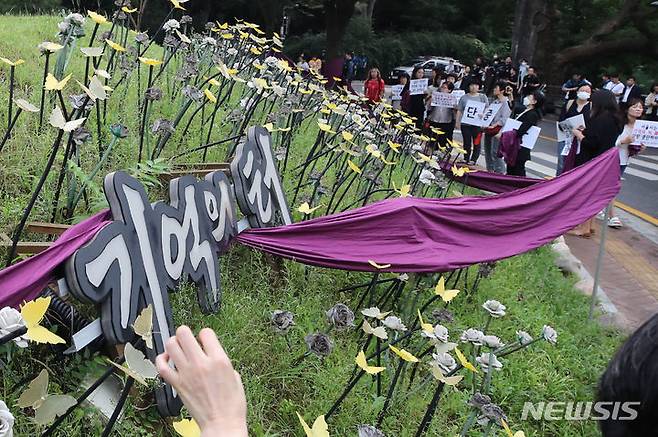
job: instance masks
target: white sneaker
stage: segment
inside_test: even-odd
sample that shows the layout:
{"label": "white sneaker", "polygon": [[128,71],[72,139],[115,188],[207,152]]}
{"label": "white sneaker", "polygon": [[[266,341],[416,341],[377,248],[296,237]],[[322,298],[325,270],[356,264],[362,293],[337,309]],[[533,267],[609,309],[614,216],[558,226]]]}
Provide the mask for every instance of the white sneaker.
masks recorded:
{"label": "white sneaker", "polygon": [[614,228],[621,228],[623,225],[619,218],[617,217],[613,217],[608,220],[608,226]]}

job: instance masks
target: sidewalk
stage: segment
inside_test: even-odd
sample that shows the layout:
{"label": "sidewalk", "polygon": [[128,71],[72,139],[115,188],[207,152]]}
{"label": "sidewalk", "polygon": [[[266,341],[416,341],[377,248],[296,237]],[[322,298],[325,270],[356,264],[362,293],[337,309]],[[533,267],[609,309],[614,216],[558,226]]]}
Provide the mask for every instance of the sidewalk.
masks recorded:
{"label": "sidewalk", "polygon": [[[625,225],[622,229],[608,228],[604,258],[601,266],[600,287],[617,311],[616,320],[622,329],[633,331],[658,312],[658,239],[654,237],[658,232],[657,228],[627,214],[619,214]],[[579,259],[590,274],[594,276],[599,249],[602,221],[596,220],[596,233],[589,239],[566,235],[566,242],[574,255]]]}

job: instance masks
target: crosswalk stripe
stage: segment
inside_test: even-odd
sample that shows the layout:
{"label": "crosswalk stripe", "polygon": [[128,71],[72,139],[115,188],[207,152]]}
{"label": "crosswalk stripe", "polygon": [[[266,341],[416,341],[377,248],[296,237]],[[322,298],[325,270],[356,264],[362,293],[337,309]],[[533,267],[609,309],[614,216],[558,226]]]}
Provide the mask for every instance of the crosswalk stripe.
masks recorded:
{"label": "crosswalk stripe", "polygon": [[658,172],[658,163],[654,163],[643,160],[641,155],[637,156],[630,159],[630,164],[629,164],[631,167],[638,166],[652,170],[656,172]]}
{"label": "crosswalk stripe", "polygon": [[534,172],[534,173],[538,173],[542,176],[555,176],[555,169],[545,166],[534,161],[526,161],[526,168]]}
{"label": "crosswalk stripe", "polygon": [[[630,166],[626,168],[625,175],[630,175],[647,180],[652,181],[658,181],[658,172],[652,173],[635,168],[632,167],[638,163],[638,159],[631,159]],[[557,157],[553,155],[543,152],[533,152],[532,155],[533,159],[538,158],[541,160],[547,161],[555,165],[557,162]],[[549,175],[554,175],[554,170],[546,174]],[[646,163],[641,163],[645,166],[652,164]],[[648,168],[654,169],[654,167],[650,167]]]}
{"label": "crosswalk stripe", "polygon": [[658,155],[652,155],[642,154],[638,156],[638,159],[648,160],[658,162]]}

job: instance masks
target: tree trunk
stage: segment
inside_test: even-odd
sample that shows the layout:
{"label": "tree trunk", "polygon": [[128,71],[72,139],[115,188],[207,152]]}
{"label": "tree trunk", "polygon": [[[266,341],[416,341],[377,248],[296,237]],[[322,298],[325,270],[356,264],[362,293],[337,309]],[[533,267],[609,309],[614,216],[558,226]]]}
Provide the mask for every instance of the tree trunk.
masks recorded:
{"label": "tree trunk", "polygon": [[534,61],[537,45],[538,34],[540,30],[539,22],[542,21],[540,15],[545,13],[548,1],[546,0],[517,0],[515,11],[515,16],[512,39],[512,59],[517,66],[521,59],[526,59],[531,65]]}
{"label": "tree trunk", "polygon": [[367,9],[366,16],[372,27],[373,20],[373,16],[375,7],[377,0],[369,0]]}
{"label": "tree trunk", "polygon": [[325,0],[324,3],[326,26],[326,35],[327,59],[330,60],[339,57],[343,51],[343,40],[348,23],[353,14],[356,0]]}

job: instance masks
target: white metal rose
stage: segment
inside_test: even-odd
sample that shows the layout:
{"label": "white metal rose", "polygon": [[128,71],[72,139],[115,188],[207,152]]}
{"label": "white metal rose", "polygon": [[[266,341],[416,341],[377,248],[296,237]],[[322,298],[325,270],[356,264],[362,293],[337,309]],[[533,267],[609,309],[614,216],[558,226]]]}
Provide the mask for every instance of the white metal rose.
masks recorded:
{"label": "white metal rose", "polygon": [[445,343],[448,341],[449,334],[448,329],[441,325],[436,325],[431,333],[423,331],[421,335],[428,338]]}
{"label": "white metal rose", "polygon": [[431,185],[432,183],[436,178],[436,176],[430,171],[424,168],[421,172],[419,179],[420,182],[425,185]]}
{"label": "white metal rose", "polygon": [[434,362],[444,373],[448,373],[455,369],[457,365],[456,361],[450,354],[446,353],[433,353],[432,355]]}
{"label": "white metal rose", "polygon": [[463,332],[460,338],[461,342],[469,342],[476,345],[481,346],[484,340],[484,334],[482,331],[472,328],[470,328]]}
{"label": "white metal rose", "polygon": [[484,372],[488,372],[490,367],[494,370],[498,371],[502,369],[503,365],[497,358],[494,354],[490,353],[484,353],[477,357],[476,360],[482,368]]}
{"label": "white metal rose", "polygon": [[557,331],[555,329],[548,325],[544,325],[542,331],[542,335],[545,340],[554,345],[557,343],[557,339],[558,335]]}
{"label": "white metal rose", "polygon": [[395,316],[389,316],[384,319],[382,323],[387,327],[391,329],[401,331],[405,331],[407,330],[406,326],[402,323],[401,319]]}
{"label": "white metal rose", "polygon": [[[19,311],[16,310],[10,307],[5,307],[0,310],[0,336],[4,337],[15,331],[25,327],[25,323]],[[15,344],[22,348],[26,348],[28,345],[28,340],[26,335],[23,335],[14,339]]]}
{"label": "white metal rose", "polygon": [[494,348],[492,349],[503,347],[504,345],[499,337],[492,335],[485,335],[483,338],[483,343],[490,348]]}
{"label": "white metal rose", "polygon": [[13,430],[14,418],[4,401],[0,401],[0,437],[13,437]]}
{"label": "white metal rose", "polygon": [[492,317],[497,318],[503,317],[507,313],[505,312],[506,308],[505,305],[501,304],[498,300],[487,300],[482,306]]}
{"label": "white metal rose", "polygon": [[523,331],[516,331],[517,338],[519,342],[521,345],[525,345],[531,343],[533,340],[532,336],[530,336],[527,332]]}

